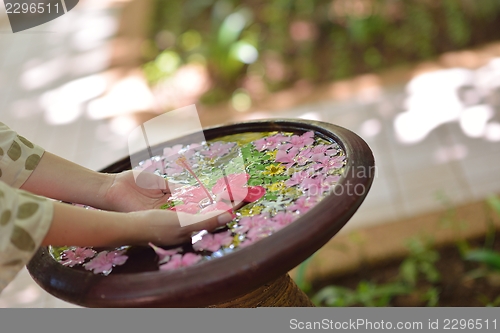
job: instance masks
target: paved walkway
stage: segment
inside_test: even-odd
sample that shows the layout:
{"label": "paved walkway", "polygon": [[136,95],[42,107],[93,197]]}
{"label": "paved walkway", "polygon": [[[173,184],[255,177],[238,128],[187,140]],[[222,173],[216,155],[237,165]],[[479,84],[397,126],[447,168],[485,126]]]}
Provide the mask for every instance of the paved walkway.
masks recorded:
{"label": "paved walkway", "polygon": [[[98,169],[117,159],[127,155],[123,142],[111,128],[109,120],[99,119],[98,115],[89,116],[86,109],[92,101],[109,89],[109,81],[107,72],[110,62],[110,40],[117,28],[120,7],[103,6],[97,1],[80,1],[79,5],[62,17],[38,27],[12,35],[2,2],[0,8],[0,117],[3,122],[46,149],[65,158],[93,169]],[[74,307],[72,305],[56,299],[41,289],[31,278],[25,268],[12,284],[8,286],[0,296],[0,307]]]}
{"label": "paved walkway", "polygon": [[[342,100],[334,99],[271,111],[244,113],[233,112],[224,117],[225,121],[277,117],[314,119],[333,123],[351,129],[365,139],[373,150],[376,160],[378,173],[369,195],[357,213],[342,232],[373,224],[391,222],[443,208],[443,197],[455,204],[478,200],[490,194],[500,192],[500,65],[500,58],[491,57],[473,69],[446,69],[419,76],[406,83],[388,86],[379,85],[376,76],[365,76],[366,87]],[[127,80],[116,81],[120,71],[109,70],[111,59],[110,43],[118,26],[118,18],[122,7],[97,1],[82,1],[75,9],[57,20],[22,33],[11,34],[4,10],[0,6],[0,119],[51,152],[90,168],[97,170],[127,155],[127,133],[136,125],[139,118],[135,112],[147,109],[151,96],[140,79],[130,74]],[[73,307],[49,295],[36,285],[25,270],[0,296],[0,307]]]}

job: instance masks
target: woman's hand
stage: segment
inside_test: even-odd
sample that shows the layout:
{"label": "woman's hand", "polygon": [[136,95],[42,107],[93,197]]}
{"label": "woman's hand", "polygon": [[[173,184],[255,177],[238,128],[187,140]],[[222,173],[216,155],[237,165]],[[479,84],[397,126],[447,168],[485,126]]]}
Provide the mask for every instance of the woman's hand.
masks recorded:
{"label": "woman's hand", "polygon": [[102,210],[90,210],[54,201],[54,211],[51,226],[42,244],[46,245],[103,246],[143,244],[150,242],[160,245],[173,245],[188,241],[194,231],[206,230],[210,231],[229,222],[232,218],[229,213],[218,211],[207,213],[202,218],[199,214],[194,215],[159,209],[169,199],[167,181],[161,177],[151,173],[143,172],[134,177],[136,171],[128,171],[117,174],[106,174],[93,171],[45,151],[38,165],[21,188],[36,194],[63,201],[91,206]]}
{"label": "woman's hand", "polygon": [[151,242],[157,245],[175,245],[189,241],[193,232],[204,230],[211,231],[231,221],[232,217],[228,212],[216,211],[200,215],[187,214],[168,210],[148,210],[126,213],[90,210],[54,201],[54,213],[51,225],[42,245],[64,246],[68,245],[79,246],[97,246],[146,245]]}
{"label": "woman's hand", "polygon": [[215,211],[203,214],[190,214],[165,210],[150,210],[130,213],[126,214],[133,220],[137,230],[137,235],[142,234],[144,238],[138,239],[139,243],[146,244],[151,242],[157,245],[173,245],[190,242],[193,232],[204,230],[211,231],[219,227],[224,226],[234,218],[229,213],[222,211]]}
{"label": "woman's hand", "polygon": [[167,181],[160,176],[146,172],[126,171],[121,173],[109,175],[109,184],[106,184],[104,190],[104,199],[105,207],[95,207],[116,211],[128,212],[152,209],[159,208],[166,203],[169,196]]}
{"label": "woman's hand", "polygon": [[88,169],[50,153],[45,152],[36,168],[21,188],[36,194],[62,201],[86,205],[99,209],[126,212],[158,208],[166,202],[169,197],[163,193],[168,193],[167,181],[161,177],[149,172],[128,171],[116,174],[101,173]]}

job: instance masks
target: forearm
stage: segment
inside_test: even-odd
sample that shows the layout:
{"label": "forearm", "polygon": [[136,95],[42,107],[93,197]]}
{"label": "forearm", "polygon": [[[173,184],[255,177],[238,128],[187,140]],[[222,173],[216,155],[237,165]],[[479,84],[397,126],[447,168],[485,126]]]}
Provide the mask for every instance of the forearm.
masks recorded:
{"label": "forearm", "polygon": [[[205,214],[201,221],[200,216],[164,210],[152,210],[124,213],[85,209],[58,202],[54,202],[52,223],[41,245],[68,246],[97,246],[145,245],[149,242],[159,245],[172,245],[179,244],[189,241],[192,232],[203,230],[211,231],[218,227],[226,225],[233,217],[226,212],[216,211]],[[180,226],[180,216],[187,226]]]}
{"label": "forearm", "polygon": [[[127,213],[110,212],[97,210],[85,209],[64,203],[54,202],[52,223],[47,234],[41,245],[68,246],[109,246],[132,245],[129,243],[145,243],[141,241],[143,235],[136,229],[134,221]],[[144,235],[145,240],[148,235]]]}
{"label": "forearm", "polygon": [[45,152],[37,166],[21,188],[36,194],[67,202],[83,204],[104,209],[106,209],[108,204],[105,200],[106,191],[112,183],[112,175],[96,172],[64,159],[48,152]]}

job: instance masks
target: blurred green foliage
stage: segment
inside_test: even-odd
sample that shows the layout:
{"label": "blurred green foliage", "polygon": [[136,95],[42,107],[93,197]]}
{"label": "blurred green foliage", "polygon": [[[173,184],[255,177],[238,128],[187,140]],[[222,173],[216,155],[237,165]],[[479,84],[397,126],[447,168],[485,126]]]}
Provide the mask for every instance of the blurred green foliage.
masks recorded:
{"label": "blurred green foliage", "polygon": [[202,102],[211,103],[226,100],[237,92],[240,97],[245,93],[252,99],[265,92],[272,92],[292,85],[301,79],[315,83],[343,78],[428,58],[444,52],[473,46],[500,39],[500,0],[494,0],[309,0],[156,0],[151,23],[151,37],[143,49],[145,74],[152,84],[172,75],[182,64],[199,63],[206,67],[213,87],[202,97]]}
{"label": "blurred green foliage", "polygon": [[[442,288],[447,288],[451,286],[441,285],[442,277],[437,265],[440,255],[433,243],[432,238],[422,235],[413,237],[407,240],[408,254],[400,264],[398,274],[389,282],[379,283],[363,280],[353,289],[335,285],[330,285],[322,288],[312,296],[313,303],[318,306],[391,306],[393,300],[399,296],[417,295],[420,301],[424,302],[425,306],[439,306],[439,302]],[[459,236],[456,240],[458,249],[464,262],[475,262],[481,264],[476,268],[468,271],[462,276],[455,276],[459,280],[485,278],[490,278],[494,285],[498,285],[497,280],[500,276],[500,253],[494,249],[495,235],[498,233],[492,220],[492,216],[500,217],[500,196],[491,194],[486,200],[487,223],[488,227],[485,236],[484,246],[480,248],[472,248],[468,241]],[[479,293],[478,298],[485,306],[500,306],[500,296],[496,296],[492,299]],[[311,282],[304,278],[306,272],[301,272],[300,279],[296,280],[299,286],[306,292],[311,293]],[[455,212],[451,216],[448,209],[445,219],[453,225],[462,224]],[[309,264],[307,261],[298,266],[304,271]]]}
{"label": "blurred green foliage", "polygon": [[[333,285],[326,286],[313,295],[312,300],[315,305],[320,306],[329,306],[336,307],[357,306],[380,307],[390,306],[394,298],[398,296],[411,295],[418,295],[419,299],[428,306],[435,306],[438,304],[440,291],[437,285],[441,278],[438,270],[435,266],[439,258],[439,254],[436,250],[432,248],[432,242],[416,237],[414,237],[408,240],[407,245],[409,252],[399,267],[399,271],[392,281],[384,283],[375,283],[371,281],[361,280],[354,289]],[[429,285],[424,288],[418,286],[421,281],[426,281]],[[309,292],[309,288],[303,291]]]}

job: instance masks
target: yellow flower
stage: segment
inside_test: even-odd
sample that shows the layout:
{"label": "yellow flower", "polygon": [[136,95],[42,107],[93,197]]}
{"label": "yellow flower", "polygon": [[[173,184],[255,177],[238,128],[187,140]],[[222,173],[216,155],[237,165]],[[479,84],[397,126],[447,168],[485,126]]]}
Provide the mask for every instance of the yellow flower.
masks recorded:
{"label": "yellow flower", "polygon": [[253,206],[250,210],[250,214],[252,215],[256,215],[260,214],[263,208],[262,206]]}
{"label": "yellow flower", "polygon": [[239,212],[241,215],[242,216],[250,216],[250,209],[247,205],[247,207],[244,207],[239,210]]}
{"label": "yellow flower", "polygon": [[263,172],[263,174],[272,176],[281,174],[285,171],[285,167],[280,165],[273,165],[275,164],[268,166],[265,169],[267,170]]}
{"label": "yellow flower", "polygon": [[284,194],[291,197],[298,197],[304,194],[303,193],[303,192],[295,187],[289,187],[284,190]]}
{"label": "yellow flower", "polygon": [[242,216],[251,216],[259,214],[262,210],[263,208],[264,207],[255,205],[253,206],[247,205],[239,210],[239,212],[241,215]]}
{"label": "yellow flower", "polygon": [[232,246],[233,244],[235,248],[236,247],[240,245],[239,244],[241,243],[240,237],[239,239],[240,235],[238,234],[236,234],[233,238]]}
{"label": "yellow flower", "polygon": [[269,185],[268,189],[273,192],[278,191],[282,191],[286,189],[284,182],[279,182]]}
{"label": "yellow flower", "polygon": [[278,151],[279,150],[274,150],[276,151],[269,151],[265,153],[271,157],[271,158],[275,160],[276,159],[276,155]]}

